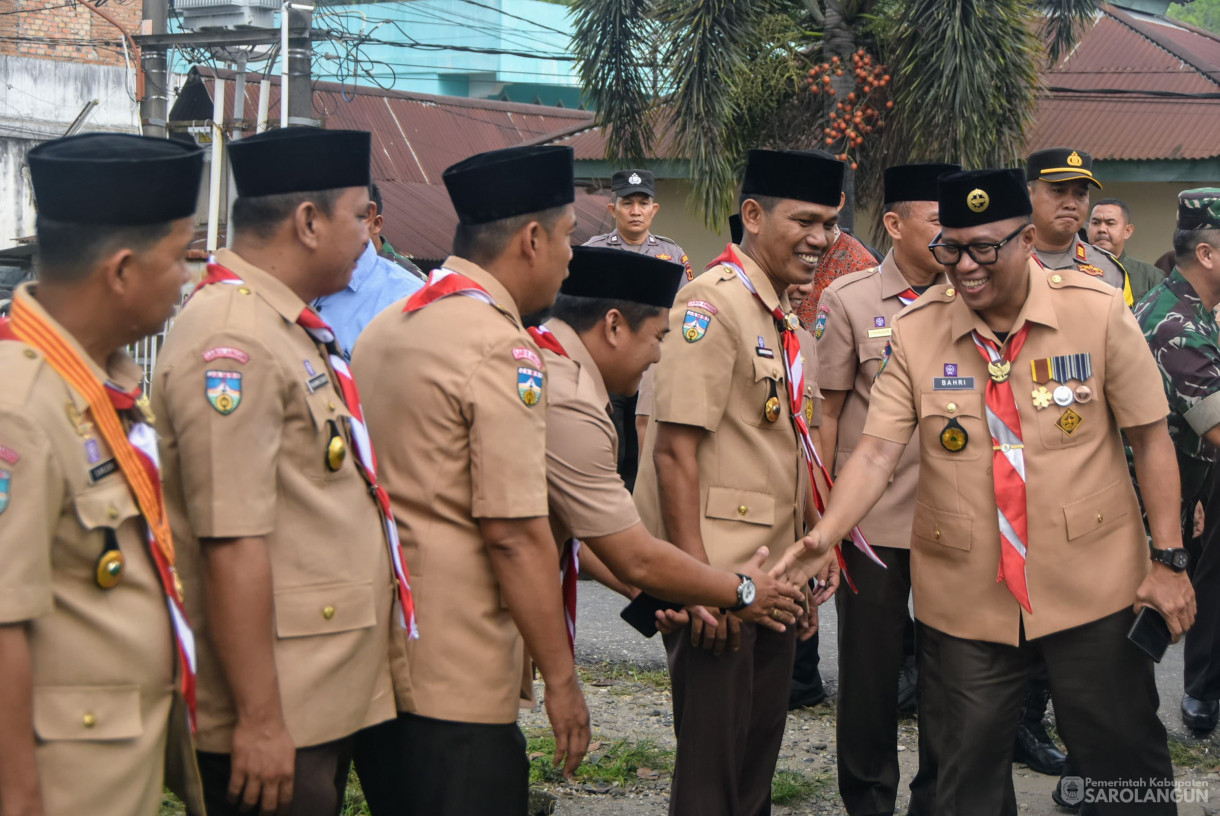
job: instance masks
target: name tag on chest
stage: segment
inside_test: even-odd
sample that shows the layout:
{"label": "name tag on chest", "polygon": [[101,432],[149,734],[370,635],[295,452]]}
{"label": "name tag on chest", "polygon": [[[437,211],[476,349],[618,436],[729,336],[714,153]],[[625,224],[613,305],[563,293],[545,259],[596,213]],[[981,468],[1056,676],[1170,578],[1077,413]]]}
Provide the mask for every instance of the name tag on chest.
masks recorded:
{"label": "name tag on chest", "polygon": [[886,327],[888,328],[876,328],[868,330],[867,334],[868,338],[872,339],[886,337],[890,337],[892,334],[892,328]]}
{"label": "name tag on chest", "polygon": [[975,378],[971,377],[935,377],[933,383],[933,390],[974,390],[975,386]]}
{"label": "name tag on chest", "polygon": [[307,380],[307,388],[311,394],[323,387],[329,384],[329,379],[326,372],[321,372]]}
{"label": "name tag on chest", "polygon": [[111,458],[105,460],[90,468],[89,475],[91,482],[95,483],[108,476],[118,471],[119,468],[115,459]]}

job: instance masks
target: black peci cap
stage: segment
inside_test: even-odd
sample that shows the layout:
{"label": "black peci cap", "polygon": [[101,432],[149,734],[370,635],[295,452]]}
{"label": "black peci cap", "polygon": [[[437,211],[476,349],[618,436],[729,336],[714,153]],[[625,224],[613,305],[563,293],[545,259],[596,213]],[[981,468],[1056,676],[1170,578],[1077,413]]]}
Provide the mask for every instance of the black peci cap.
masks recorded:
{"label": "black peci cap", "polygon": [[915,201],[938,201],[938,190],[937,181],[940,176],[961,171],[961,166],[956,164],[932,163],[902,165],[886,168],[884,172],[884,205],[898,202]]}
{"label": "black peci cap", "polygon": [[623,300],[667,309],[671,307],[677,292],[685,277],[685,268],[680,264],[637,253],[606,247],[573,246],[573,256],[569,266],[569,275],[562,284],[560,294],[577,297]]}
{"label": "black peci cap", "polygon": [[1032,210],[1024,173],[1019,169],[987,169],[954,173],[940,177],[938,181],[939,197],[939,217],[942,228],[966,228],[1032,214]]}
{"label": "black peci cap", "polygon": [[469,225],[486,223],[516,216],[539,212],[573,203],[575,198],[573,149],[562,146],[527,146],[497,150],[474,155],[446,169],[443,174],[443,179],[461,223]]}
{"label": "black peci cap", "polygon": [[647,170],[623,170],[613,173],[611,184],[612,192],[622,198],[639,192],[655,198],[655,175]]}
{"label": "black peci cap", "polygon": [[30,150],[28,159],[38,212],[42,216],[66,223],[123,226],[133,226],[163,223],[190,216],[195,212],[202,173],[203,151],[192,143],[126,134],[90,133],[45,142]]}
{"label": "black peci cap", "polygon": [[825,154],[813,151],[781,151],[754,149],[749,151],[742,188],[743,197],[755,195],[796,200],[827,206],[838,207],[842,199],[845,164]]}
{"label": "black peci cap", "polygon": [[1040,180],[1050,182],[1059,182],[1082,179],[1102,190],[1102,185],[1094,178],[1091,170],[1092,156],[1087,152],[1070,148],[1049,148],[1034,152],[1027,158],[1027,176],[1029,180]]}
{"label": "black peci cap", "polygon": [[368,131],[326,129],[304,126],[272,130],[231,143],[228,150],[239,196],[252,197],[368,186],[370,178],[370,135]]}

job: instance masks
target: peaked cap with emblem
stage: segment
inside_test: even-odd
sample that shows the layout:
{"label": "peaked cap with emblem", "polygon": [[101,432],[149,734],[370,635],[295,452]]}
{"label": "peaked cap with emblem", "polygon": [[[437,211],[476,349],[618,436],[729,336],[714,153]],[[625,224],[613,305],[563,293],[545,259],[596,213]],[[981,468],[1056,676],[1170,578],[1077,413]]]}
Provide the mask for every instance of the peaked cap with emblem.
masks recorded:
{"label": "peaked cap with emblem", "polygon": [[611,189],[618,197],[624,197],[638,193],[642,193],[651,197],[655,197],[655,177],[652,172],[645,170],[622,170],[614,173],[611,182]]}
{"label": "peaked cap with emblem", "polygon": [[754,149],[749,151],[742,188],[742,195],[747,198],[753,195],[796,200],[827,206],[838,207],[842,197],[845,163],[818,151],[782,151]]}
{"label": "peaked cap with emblem", "polygon": [[447,168],[443,174],[443,179],[461,224],[475,225],[543,211],[573,203],[575,199],[574,172],[574,153],[572,148],[563,146],[522,146],[476,154]]}
{"label": "peaked cap with emblem", "polygon": [[569,275],[562,284],[560,293],[568,296],[628,301],[667,309],[672,306],[677,292],[685,278],[685,268],[680,264],[646,255],[605,247],[575,246],[569,268]]}
{"label": "peaked cap with emblem", "polygon": [[960,172],[942,176],[938,179],[940,225],[947,228],[967,228],[1032,214],[1032,208],[1023,171],[1019,169],[987,169]]}
{"label": "peaked cap with emblem", "polygon": [[921,201],[938,201],[938,182],[940,176],[962,171],[961,166],[956,164],[928,163],[902,165],[886,168],[884,172],[884,204],[888,205],[898,202]]}
{"label": "peaked cap with emblem", "polygon": [[125,134],[89,133],[45,142],[29,151],[28,160],[39,216],[68,223],[113,226],[131,226],[163,223],[190,216],[195,212],[202,173],[203,151],[192,143]]}
{"label": "peaked cap with emblem", "polygon": [[308,126],[272,130],[234,142],[227,147],[239,196],[250,197],[361,187],[367,187],[370,179],[370,135],[368,131],[346,130],[330,130]]}
{"label": "peaked cap with emblem", "polygon": [[1079,179],[1083,179],[1101,190],[1103,185],[1094,178],[1091,168],[1092,156],[1085,151],[1058,147],[1036,151],[1027,158],[1027,176],[1029,180],[1040,180],[1050,182],[1060,182]]}
{"label": "peaked cap with emblem", "polygon": [[1208,187],[1187,190],[1180,193],[1178,199],[1178,211],[1177,228],[1183,230],[1205,230],[1220,229],[1220,188]]}

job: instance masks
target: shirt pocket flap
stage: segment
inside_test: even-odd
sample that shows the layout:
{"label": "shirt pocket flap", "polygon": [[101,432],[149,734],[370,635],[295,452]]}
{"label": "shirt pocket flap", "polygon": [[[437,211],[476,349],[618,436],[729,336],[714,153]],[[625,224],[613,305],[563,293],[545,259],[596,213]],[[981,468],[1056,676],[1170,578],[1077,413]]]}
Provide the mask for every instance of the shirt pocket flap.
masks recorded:
{"label": "shirt pocket flap", "polygon": [[342,583],[280,590],[275,593],[276,633],[281,638],[303,637],[330,634],[371,627],[376,623],[375,603],[372,582]]}
{"label": "shirt pocket flap", "polygon": [[784,374],[784,363],[779,359],[755,358],[753,361],[754,365],[755,381],[758,382],[768,379],[780,381]]}
{"label": "shirt pocket flap", "polygon": [[59,686],[35,687],[33,694],[33,722],[35,734],[44,741],[65,740],[84,740],[93,741],[133,739],[143,734],[139,687],[134,685],[119,686]]}
{"label": "shirt pocket flap", "polygon": [[969,552],[972,544],[972,516],[932,508],[925,504],[917,502],[913,521],[912,532],[915,537],[929,542]]}
{"label": "shirt pocket flap", "polygon": [[102,528],[118,528],[125,520],[139,515],[139,508],[125,480],[121,478],[111,480],[107,483],[87,487],[75,495],[74,502],[77,516],[84,528],[91,530]]}
{"label": "shirt pocket flap", "polygon": [[921,394],[920,417],[939,416],[949,418],[963,416],[979,419],[985,419],[983,396],[976,392],[944,391],[929,393],[925,392]]}
{"label": "shirt pocket flap", "polygon": [[775,519],[775,498],[767,494],[739,489],[709,486],[706,514],[708,518],[737,521],[767,526],[773,526]]}
{"label": "shirt pocket flap", "polygon": [[857,353],[860,361],[863,362],[869,360],[879,360],[884,358],[884,352],[889,341],[888,337],[868,340],[857,345]]}
{"label": "shirt pocket flap", "polygon": [[1128,514],[1130,507],[1129,493],[1122,481],[1116,481],[1105,488],[1067,505],[1063,509],[1066,524],[1067,538],[1071,540],[1103,528]]}
{"label": "shirt pocket flap", "polygon": [[316,428],[325,428],[328,420],[338,422],[343,418],[351,415],[343,401],[335,391],[327,384],[311,394],[306,391],[306,402],[312,419]]}

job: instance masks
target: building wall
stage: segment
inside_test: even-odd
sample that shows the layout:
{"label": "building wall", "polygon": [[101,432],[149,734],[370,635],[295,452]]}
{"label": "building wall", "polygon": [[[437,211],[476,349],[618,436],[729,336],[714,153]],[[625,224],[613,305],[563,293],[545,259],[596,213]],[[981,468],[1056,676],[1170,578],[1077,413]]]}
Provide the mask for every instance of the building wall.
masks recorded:
{"label": "building wall", "polygon": [[[121,66],[125,64],[118,30],[99,15],[80,4],[51,3],[46,0],[6,0],[1,5],[5,12],[0,18],[0,56],[24,56]],[[143,8],[138,0],[115,0],[105,5],[104,10],[129,33],[138,33]]]}

